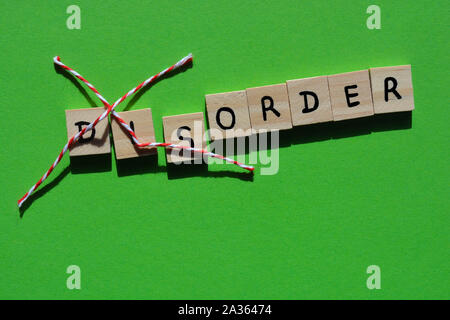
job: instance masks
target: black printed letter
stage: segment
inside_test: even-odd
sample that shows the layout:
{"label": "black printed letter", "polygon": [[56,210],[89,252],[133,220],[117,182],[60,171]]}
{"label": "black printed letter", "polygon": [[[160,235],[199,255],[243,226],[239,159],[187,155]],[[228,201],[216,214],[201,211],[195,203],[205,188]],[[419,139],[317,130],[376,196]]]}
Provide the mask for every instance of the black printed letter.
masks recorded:
{"label": "black printed letter", "polygon": [[184,130],[192,131],[191,130],[191,128],[187,126],[182,126],[177,129],[177,135],[180,140],[189,140],[190,142],[190,147],[193,148],[194,148],[194,140],[189,137],[184,137],[181,135],[181,131]]}
{"label": "black printed letter", "polygon": [[352,86],[347,86],[344,88],[347,102],[348,107],[354,107],[359,105],[361,103],[358,101],[350,102],[350,98],[358,96],[358,93],[348,93],[349,89],[356,89],[357,87],[357,85],[350,85]]}
{"label": "black printed letter", "polygon": [[[304,96],[304,108],[302,111],[302,113],[309,113],[315,111],[319,106],[319,100],[317,96],[314,92],[310,91],[303,91],[299,93],[300,96]],[[314,103],[313,107],[309,108],[308,107],[308,102],[307,95],[309,95],[313,97],[314,99]]]}
{"label": "black printed letter", "polygon": [[[130,121],[130,125],[129,125],[131,129],[135,132],[134,122],[132,121]],[[135,146],[135,144],[134,140],[131,140],[133,146],[134,144]]]}
{"label": "black printed letter", "polygon": [[[225,130],[233,128],[235,124],[235,114],[233,110],[231,108],[227,107],[222,107],[217,111],[216,116],[216,122],[221,129]],[[224,111],[230,113],[232,118],[231,123],[229,126],[225,126],[221,123],[220,118],[220,113]]]}
{"label": "black printed letter", "polygon": [[[267,116],[266,111],[270,110],[278,117],[280,117],[280,113],[274,108],[274,103],[273,99],[269,96],[264,96],[261,100],[262,109],[263,113],[263,120],[266,121],[267,121]],[[265,105],[265,101],[268,100],[269,102],[269,107],[266,107]]]}
{"label": "black printed letter", "polygon": [[[90,141],[95,137],[95,134],[96,132],[94,127],[92,130],[91,128],[91,134],[89,138],[85,138],[82,136],[80,137],[78,141],[81,143],[86,143]],[[82,131],[83,127],[81,126],[85,125],[86,126],[90,124],[90,122],[82,121],[80,121],[75,123],[75,125],[79,127],[78,128],[79,132]]]}
{"label": "black printed letter", "polygon": [[[384,81],[384,96],[385,102],[388,102],[388,92],[392,92],[398,98],[396,99],[400,99],[402,98],[401,96],[396,90],[398,84],[396,79],[392,77],[386,77]],[[389,89],[389,82],[390,80],[393,84],[392,88]]]}

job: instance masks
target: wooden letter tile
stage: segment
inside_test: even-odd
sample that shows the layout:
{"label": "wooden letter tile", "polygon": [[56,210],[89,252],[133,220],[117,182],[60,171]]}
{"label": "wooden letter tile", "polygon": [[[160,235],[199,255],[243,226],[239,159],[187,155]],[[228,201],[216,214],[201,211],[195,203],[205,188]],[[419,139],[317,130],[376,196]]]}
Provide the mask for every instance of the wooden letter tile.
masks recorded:
{"label": "wooden letter tile", "polygon": [[245,90],[239,91],[205,95],[208,120],[210,130],[218,130],[222,134],[223,138],[230,138],[248,136],[251,134],[251,128],[246,94]]}
{"label": "wooden letter tile", "polygon": [[[109,154],[111,150],[109,134],[109,124],[107,119],[104,119],[97,124],[92,130],[85,133],[74,145],[70,150],[70,156],[81,156],[88,155]],[[106,110],[100,107],[98,108],[91,108],[71,110],[66,110],[66,122],[68,138],[70,138],[92,122],[102,114]]]}
{"label": "wooden letter tile", "polygon": [[330,100],[327,76],[316,77],[286,81],[289,98],[293,126],[296,126],[333,121],[333,117]]}
{"label": "wooden letter tile", "polygon": [[260,87],[250,88],[246,90],[251,124],[253,130],[257,131],[261,129],[274,130],[292,129],[291,115],[287,91],[286,84],[278,84],[276,85],[272,85]]}
{"label": "wooden letter tile", "polygon": [[[131,138],[127,131],[111,116],[111,125],[113,136],[115,155],[118,160],[143,156],[153,155],[157,153],[156,147],[148,148],[141,148],[135,147]],[[155,135],[152,117],[152,113],[150,108],[123,112],[118,112],[119,116],[133,129],[137,137],[141,143],[148,142],[155,142]]]}
{"label": "wooden letter tile", "polygon": [[374,115],[369,74],[368,70],[352,72],[339,74],[328,76],[328,79],[333,116],[335,121],[364,117]]}
{"label": "wooden letter tile", "polygon": [[[164,136],[165,142],[184,146],[205,149],[206,147],[206,142],[204,132],[204,121],[203,112],[195,113],[163,117]],[[177,163],[181,162],[186,163],[192,163],[191,159],[194,159],[194,163],[201,163],[203,157],[201,153],[194,153],[192,154],[184,150],[176,149],[166,149],[167,163]]]}
{"label": "wooden letter tile", "polygon": [[376,114],[393,112],[410,111],[414,109],[414,102],[412,82],[411,71],[411,65],[405,65],[403,66],[386,67],[376,68],[371,68],[370,72],[374,110]]}

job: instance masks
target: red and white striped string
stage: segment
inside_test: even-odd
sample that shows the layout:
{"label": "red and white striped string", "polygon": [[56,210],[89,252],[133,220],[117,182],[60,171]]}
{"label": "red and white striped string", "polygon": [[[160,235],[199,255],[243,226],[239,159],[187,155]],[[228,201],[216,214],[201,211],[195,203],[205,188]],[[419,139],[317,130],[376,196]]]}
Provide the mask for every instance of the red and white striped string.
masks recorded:
{"label": "red and white striped string", "polygon": [[254,170],[254,167],[246,165],[229,158],[202,149],[183,146],[174,144],[153,142],[141,143],[138,139],[134,132],[130,127],[117,113],[114,109],[128,97],[147,85],[153,82],[164,75],[192,61],[191,53],[172,66],[147,79],[120,98],[111,106],[107,101],[98,91],[95,87],[76,71],[62,63],[59,56],[54,58],[54,63],[71,73],[88,86],[102,102],[107,110],[91,123],[69,139],[54,162],[41,178],[30,189],[18,202],[19,208],[43,182],[47,179],[69,148],[74,145],[83,134],[93,129],[98,123],[104,119],[111,113],[117,122],[129,132],[131,139],[135,142],[136,146],[141,148],[152,147],[162,147],[172,149],[184,149],[188,151],[204,154],[206,156],[221,159],[227,162],[234,164],[251,172]]}

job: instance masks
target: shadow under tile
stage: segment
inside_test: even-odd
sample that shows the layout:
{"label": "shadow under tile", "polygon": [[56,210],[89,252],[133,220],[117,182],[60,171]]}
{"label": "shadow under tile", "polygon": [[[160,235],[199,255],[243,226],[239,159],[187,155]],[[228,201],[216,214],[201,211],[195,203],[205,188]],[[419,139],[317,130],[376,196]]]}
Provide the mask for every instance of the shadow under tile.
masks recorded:
{"label": "shadow under tile", "polygon": [[150,173],[154,173],[160,171],[158,164],[158,158],[157,154],[148,155],[144,156],[131,158],[127,159],[116,160],[117,175],[120,177]]}
{"label": "shadow under tile", "polygon": [[385,131],[397,130],[410,129],[412,126],[412,111],[407,111],[405,112],[401,112],[381,114],[376,114],[373,118],[372,125],[372,129],[374,132]]}
{"label": "shadow under tile", "polygon": [[331,139],[333,135],[334,126],[334,122],[328,122],[324,123],[320,123],[301,126],[297,126],[292,129],[291,136],[291,144],[295,145],[296,144],[301,144],[315,142],[323,141]]}
{"label": "shadow under tile", "polygon": [[357,136],[362,135],[367,135],[371,133],[371,125],[373,116],[368,116],[370,117],[365,117],[347,120],[337,121],[333,123],[334,127],[332,131],[332,138],[335,139],[345,138]]}
{"label": "shadow under tile", "polygon": [[92,155],[74,156],[70,157],[70,165],[71,173],[74,174],[86,173],[103,172],[111,171],[112,166],[111,165],[111,153],[106,154]]}
{"label": "shadow under tile", "polygon": [[208,166],[206,163],[196,164],[179,164],[167,163],[167,169],[168,179],[176,179],[192,177],[199,176],[206,176],[208,173]]}

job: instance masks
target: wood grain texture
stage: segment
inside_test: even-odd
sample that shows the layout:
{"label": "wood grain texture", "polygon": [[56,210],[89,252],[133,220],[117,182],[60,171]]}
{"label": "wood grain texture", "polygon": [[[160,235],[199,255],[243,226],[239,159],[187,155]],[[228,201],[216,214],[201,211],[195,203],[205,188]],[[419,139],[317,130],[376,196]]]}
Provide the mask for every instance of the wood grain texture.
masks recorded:
{"label": "wood grain texture", "polygon": [[[128,132],[116,121],[112,117],[111,122],[111,127],[113,136],[113,140],[116,159],[120,160],[123,159],[132,158],[157,154],[157,147],[147,148],[139,148],[134,146]],[[119,115],[128,125],[133,126],[132,128],[141,143],[148,142],[156,142],[151,109],[147,107],[146,109],[134,110],[132,111],[118,112]]]}
{"label": "wood grain texture", "polygon": [[[370,116],[374,114],[369,74],[368,70],[360,70],[362,71],[357,71],[333,75],[328,76],[330,95],[334,121],[338,121],[343,120]],[[349,107],[349,102],[357,104],[357,105]],[[346,86],[348,92],[346,95]],[[355,94],[358,96],[351,96]]]}
{"label": "wood grain texture", "polygon": [[286,83],[288,92],[292,121],[293,125],[296,126],[333,121],[333,116],[330,99],[327,76],[321,76],[309,78],[292,80],[288,80]]}
{"label": "wood grain texture", "polygon": [[[411,70],[411,65],[402,65],[404,66],[383,67],[370,69],[370,73],[374,111],[377,114],[384,113],[408,111],[414,110],[414,101]],[[400,97],[400,98],[394,93],[388,90],[394,88],[394,80],[396,85],[395,90]],[[388,89],[387,96],[385,91],[386,87]]]}
{"label": "wood grain texture", "polygon": [[[164,136],[165,142],[171,143],[184,146],[202,149],[206,149],[206,144],[204,124],[204,117],[202,112],[194,113],[170,116],[163,117]],[[192,163],[191,159],[196,163],[202,163],[202,154],[186,152],[185,150],[173,149],[166,149],[166,159],[168,163]]]}
{"label": "wood grain texture", "polygon": [[[96,155],[101,154],[107,154],[111,152],[111,147],[109,135],[109,124],[107,119],[102,120],[90,131],[85,133],[74,145],[69,152],[71,157],[76,156]],[[66,122],[68,139],[69,139],[100,116],[105,110],[104,108],[100,107],[98,108],[91,108],[67,110],[65,111],[66,115]]]}
{"label": "wood grain texture", "polygon": [[[283,84],[279,84],[252,88],[246,89],[251,124],[252,130],[256,132],[261,129],[274,130],[292,129],[291,115],[286,85],[284,82]],[[273,110],[269,109],[271,106]]]}
{"label": "wood grain texture", "polygon": [[247,97],[245,89],[240,91],[237,91],[213,94],[206,95],[205,97],[209,128],[212,131],[217,130],[223,138],[229,138],[249,136],[251,133],[251,126],[247,101]]}

